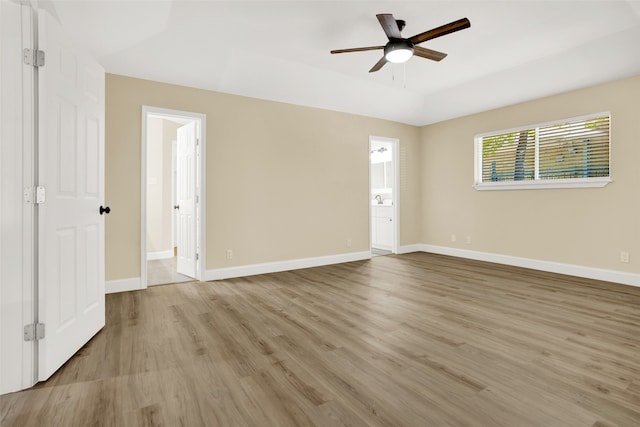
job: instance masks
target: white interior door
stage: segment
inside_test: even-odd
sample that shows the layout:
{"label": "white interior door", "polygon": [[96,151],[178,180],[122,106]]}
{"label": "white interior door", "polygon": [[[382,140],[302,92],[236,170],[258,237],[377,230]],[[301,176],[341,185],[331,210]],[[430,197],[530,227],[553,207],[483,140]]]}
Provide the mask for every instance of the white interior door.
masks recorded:
{"label": "white interior door", "polygon": [[171,180],[172,189],[171,193],[172,207],[173,208],[171,217],[172,233],[172,249],[177,248],[178,220],[178,212],[176,207],[178,206],[177,197],[177,141],[173,139],[172,143]]}
{"label": "white interior door", "polygon": [[178,223],[177,244],[177,272],[188,276],[196,278],[196,255],[197,251],[196,230],[196,184],[195,180],[196,174],[196,149],[197,129],[195,121],[178,128],[177,134],[177,211]]}
{"label": "white interior door", "polygon": [[39,322],[45,324],[45,338],[39,341],[39,379],[44,381],[100,330],[105,324],[104,249],[104,217],[99,211],[104,202],[104,69],[91,58],[76,54],[65,39],[57,22],[45,11],[39,11],[39,48],[45,52],[45,65],[39,69],[39,185],[46,189],[46,200],[39,207],[39,237],[38,241],[39,267]]}

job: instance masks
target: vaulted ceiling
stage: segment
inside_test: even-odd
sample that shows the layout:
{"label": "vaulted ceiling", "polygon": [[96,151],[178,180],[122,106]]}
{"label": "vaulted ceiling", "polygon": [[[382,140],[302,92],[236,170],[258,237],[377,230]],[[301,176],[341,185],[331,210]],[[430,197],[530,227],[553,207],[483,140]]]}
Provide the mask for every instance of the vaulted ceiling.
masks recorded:
{"label": "vaulted ceiling", "polygon": [[[69,35],[104,66],[107,72],[252,97],[376,117],[416,125],[423,125],[587,86],[640,74],[640,0],[618,1],[367,1],[145,1],[141,0],[81,1],[48,0],[44,4],[59,20]],[[388,64],[376,74],[367,72],[382,56],[381,50],[333,55],[328,52],[334,49],[386,44],[387,39],[376,18],[377,13],[389,13],[407,22],[402,36],[407,37],[464,17],[471,21],[471,28],[425,42],[421,46],[448,53],[440,63],[414,57],[405,64]]]}

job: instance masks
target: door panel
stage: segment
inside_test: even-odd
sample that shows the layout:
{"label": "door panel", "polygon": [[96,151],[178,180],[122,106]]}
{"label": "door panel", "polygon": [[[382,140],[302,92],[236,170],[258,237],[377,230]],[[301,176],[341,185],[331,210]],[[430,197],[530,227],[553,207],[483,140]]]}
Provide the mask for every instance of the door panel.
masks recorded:
{"label": "door panel", "polygon": [[177,261],[177,272],[192,277],[196,278],[196,219],[195,210],[196,204],[195,197],[196,147],[197,129],[195,121],[178,128],[177,134],[177,196],[178,206]]}
{"label": "door panel", "polygon": [[100,215],[99,209],[104,203],[104,69],[90,58],[76,54],[65,39],[57,23],[44,11],[39,11],[39,48],[45,51],[45,65],[39,69],[39,185],[46,189],[46,201],[38,206],[39,226],[39,321],[45,324],[45,338],[39,341],[39,380],[45,380],[52,374],[105,325],[104,271],[104,216]]}

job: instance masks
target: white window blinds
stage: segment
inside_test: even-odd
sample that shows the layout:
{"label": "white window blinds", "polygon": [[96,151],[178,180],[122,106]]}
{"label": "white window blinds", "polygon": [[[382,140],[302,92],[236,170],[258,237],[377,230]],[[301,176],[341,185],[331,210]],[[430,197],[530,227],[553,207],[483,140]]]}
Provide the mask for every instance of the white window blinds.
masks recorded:
{"label": "white window blinds", "polygon": [[604,116],[591,119],[570,122],[566,122],[539,128],[539,175],[541,179],[557,179],[598,177],[609,176],[609,142],[610,116]]}

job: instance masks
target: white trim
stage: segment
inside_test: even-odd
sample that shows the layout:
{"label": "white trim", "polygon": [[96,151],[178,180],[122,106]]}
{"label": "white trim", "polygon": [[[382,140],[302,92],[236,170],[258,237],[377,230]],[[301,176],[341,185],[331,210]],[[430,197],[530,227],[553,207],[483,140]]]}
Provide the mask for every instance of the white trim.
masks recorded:
{"label": "white trim", "polygon": [[424,251],[423,249],[422,249],[424,245],[420,244],[412,244],[410,245],[403,245],[399,247],[398,254],[404,254],[408,253]]}
{"label": "white trim", "polygon": [[24,341],[22,325],[33,323],[37,318],[36,260],[37,238],[35,226],[36,211],[33,203],[26,202],[23,190],[34,188],[37,171],[34,162],[36,157],[37,103],[36,82],[34,78],[34,67],[23,66],[22,53],[24,48],[34,49],[37,45],[37,12],[28,4],[1,1],[0,6],[0,25],[3,37],[0,41],[0,124],[0,222],[2,229],[2,236],[0,240],[0,329],[0,394],[18,391],[31,387],[37,382],[37,350],[35,341]]}
{"label": "white trim", "polygon": [[105,282],[105,292],[106,294],[122,292],[138,290],[146,288],[146,286],[142,286],[141,277],[135,277],[133,278],[110,280]]}
{"label": "white trim", "polygon": [[640,274],[569,264],[504,255],[499,254],[474,251],[434,245],[420,244],[412,247],[419,247],[420,251],[452,256],[482,261],[492,262],[502,264],[549,272],[569,275],[579,277],[606,281],[633,286],[640,287]]}
{"label": "white trim", "polygon": [[146,227],[147,175],[146,161],[147,157],[147,131],[146,127],[148,115],[177,117],[199,121],[200,155],[200,170],[199,209],[199,224],[200,228],[198,241],[199,245],[198,251],[199,257],[196,266],[196,279],[201,280],[206,276],[206,174],[207,167],[206,162],[206,114],[190,112],[143,105],[141,119],[141,218],[140,255],[141,275],[140,279],[141,289],[146,289],[147,277]]}
{"label": "white trim", "polygon": [[478,182],[473,187],[477,190],[481,191],[494,190],[508,190],[531,189],[543,189],[566,188],[598,188],[603,187],[613,181],[610,177],[596,177],[592,178],[553,179],[537,180],[509,181],[485,182]]}
{"label": "white trim", "polygon": [[371,259],[371,251],[362,251],[335,255],[298,259],[233,267],[209,270],[206,272],[205,279],[207,281],[219,280],[263,274],[287,271],[329,265],[365,260]]}
{"label": "white trim", "polygon": [[[555,273],[611,282],[640,287],[640,275],[633,273],[539,260],[492,253],[481,252],[427,244],[410,244],[399,247],[398,255],[415,252],[425,252],[514,266]],[[286,271],[371,259],[371,253],[367,251],[283,261],[209,270],[206,271],[205,280],[209,281]],[[131,278],[106,281],[106,293],[111,293],[143,289],[140,278]]]}
{"label": "white trim", "polygon": [[[142,105],[141,124],[141,168],[140,185],[141,189],[140,198],[141,208],[140,229],[141,233],[140,240],[140,245],[141,251],[140,258],[141,272],[140,282],[144,288],[146,288],[147,278],[147,252],[146,248],[147,232],[147,172],[147,135],[148,107]],[[109,282],[105,284],[106,293],[110,293]],[[119,292],[119,290],[113,292]]]}
{"label": "white trim", "polygon": [[147,258],[146,256],[147,261],[153,260],[164,259],[173,258],[174,256],[174,251],[172,250],[167,250],[165,251],[147,252]]}

